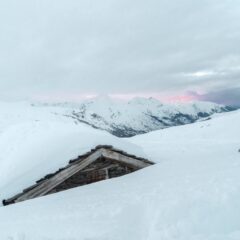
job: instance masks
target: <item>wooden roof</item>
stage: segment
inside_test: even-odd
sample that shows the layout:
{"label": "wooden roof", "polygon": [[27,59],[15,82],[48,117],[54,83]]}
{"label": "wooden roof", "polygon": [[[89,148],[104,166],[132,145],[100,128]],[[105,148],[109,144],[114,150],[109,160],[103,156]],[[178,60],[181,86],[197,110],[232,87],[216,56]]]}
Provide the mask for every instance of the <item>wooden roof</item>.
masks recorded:
{"label": "wooden roof", "polygon": [[69,164],[65,167],[60,169],[54,173],[49,174],[44,177],[36,182],[36,184],[22,191],[22,193],[18,194],[11,198],[6,200],[3,200],[3,204],[6,205],[23,201],[46,195],[53,189],[75,174],[82,170],[97,160],[102,157],[113,160],[132,167],[137,170],[143,168],[147,167],[154,164],[154,163],[146,159],[138,157],[134,155],[129,154],[121,150],[117,149],[112,146],[108,145],[100,145],[95,148],[83,155],[82,155],[75,159],[69,161]]}

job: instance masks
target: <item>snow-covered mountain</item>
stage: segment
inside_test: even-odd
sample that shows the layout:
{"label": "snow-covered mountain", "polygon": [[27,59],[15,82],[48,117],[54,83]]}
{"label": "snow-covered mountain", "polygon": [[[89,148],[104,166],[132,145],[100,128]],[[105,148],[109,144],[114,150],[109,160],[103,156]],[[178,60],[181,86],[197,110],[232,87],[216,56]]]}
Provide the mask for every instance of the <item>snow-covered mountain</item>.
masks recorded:
{"label": "snow-covered mountain", "polygon": [[195,122],[201,119],[206,118],[215,113],[227,112],[233,110],[233,108],[208,102],[196,102],[176,104],[163,104],[157,100],[152,98],[147,99],[143,98],[136,98],[128,102],[115,101],[107,97],[101,97],[86,101],[80,104],[79,108],[73,110],[70,116],[80,122],[86,123],[96,128],[105,130],[119,137],[129,137],[140,134],[173,126],[182,125]]}
{"label": "snow-covered mountain", "polygon": [[0,102],[0,133],[2,128],[13,125],[28,122],[45,122],[47,121],[67,123],[74,125],[80,125],[84,123],[98,129],[107,131],[110,133],[119,137],[129,137],[140,134],[149,132],[155,130],[166,128],[173,126],[182,125],[195,122],[199,120],[208,119],[212,114],[230,111],[235,109],[230,107],[207,102],[200,102],[180,104],[163,104],[154,99],[148,99],[140,98],[134,99],[128,102],[116,101],[109,98],[99,98],[77,103],[62,103],[56,104],[44,103],[12,102],[14,103]]}

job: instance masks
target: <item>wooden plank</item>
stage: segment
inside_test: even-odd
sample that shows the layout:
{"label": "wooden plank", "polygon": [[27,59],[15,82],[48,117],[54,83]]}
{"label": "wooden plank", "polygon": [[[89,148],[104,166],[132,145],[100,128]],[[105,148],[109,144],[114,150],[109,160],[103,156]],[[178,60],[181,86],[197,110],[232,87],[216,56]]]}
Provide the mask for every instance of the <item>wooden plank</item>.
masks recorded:
{"label": "wooden plank", "polygon": [[54,176],[48,180],[49,181],[44,182],[35,188],[24,194],[15,200],[15,202],[19,202],[23,201],[37,197],[43,196],[53,189],[53,188],[57,186],[63,182],[67,179],[86,167],[102,156],[102,150],[99,150],[94,153],[79,163],[74,165],[72,165],[68,168],[65,169]]}
{"label": "wooden plank", "polygon": [[118,161],[134,167],[137,169],[139,169],[147,167],[153,165],[150,163],[144,162],[124,155],[118,152],[115,152],[111,150],[106,149],[102,149],[102,153],[103,157],[115,160],[116,161]]}

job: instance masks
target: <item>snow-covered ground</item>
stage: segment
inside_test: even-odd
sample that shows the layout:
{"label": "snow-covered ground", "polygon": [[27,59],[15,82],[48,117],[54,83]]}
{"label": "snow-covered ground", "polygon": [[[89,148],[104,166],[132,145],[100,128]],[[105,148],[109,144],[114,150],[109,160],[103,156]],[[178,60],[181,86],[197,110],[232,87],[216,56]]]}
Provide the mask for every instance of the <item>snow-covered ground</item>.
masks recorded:
{"label": "snow-covered ground", "polygon": [[179,240],[240,240],[240,153],[240,123],[240,111],[215,115],[211,120],[183,126],[170,128],[127,139],[120,139],[84,125],[76,125],[66,118],[59,117],[46,112],[43,107],[43,112],[36,115],[29,112],[29,120],[6,124],[12,119],[11,115],[8,121],[2,120],[0,131],[0,197],[4,198],[28,186],[48,172],[54,171],[66,164],[68,160],[88,150],[95,145],[104,143],[111,144],[128,152],[147,157],[159,164],[122,177],[104,181],[6,207],[0,207],[0,240],[7,240]]}

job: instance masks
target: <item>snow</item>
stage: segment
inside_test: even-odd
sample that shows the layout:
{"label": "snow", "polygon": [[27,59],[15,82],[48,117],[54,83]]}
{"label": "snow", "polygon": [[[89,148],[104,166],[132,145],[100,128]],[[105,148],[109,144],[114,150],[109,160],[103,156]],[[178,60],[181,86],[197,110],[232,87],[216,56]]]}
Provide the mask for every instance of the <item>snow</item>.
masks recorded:
{"label": "snow", "polygon": [[[134,173],[122,177],[104,181],[6,207],[0,207],[0,240],[160,240],[240,240],[240,154],[238,150],[240,146],[239,134],[240,130],[240,111],[233,112],[215,115],[212,120],[157,131],[128,139],[119,139],[108,134],[83,125],[75,125],[60,118],[54,121],[29,122],[7,127],[0,135],[0,146],[1,150],[0,165],[1,172],[0,177],[1,188],[0,193],[6,195],[31,182],[39,174],[59,166],[96,143],[103,140],[135,154],[146,154],[149,159],[157,162],[157,164]],[[48,110],[43,107],[43,115]]]}
{"label": "snow", "polygon": [[133,144],[125,143],[125,141],[115,137],[106,132],[94,129],[87,125],[83,124],[76,124],[70,119],[62,116],[66,110],[63,109],[43,107],[37,108],[25,103],[11,104],[4,103],[0,104],[2,108],[0,112],[0,175],[0,198],[3,199],[18,193],[30,186],[47,174],[54,172],[67,164],[69,160],[87,152],[93,148],[100,144],[108,144],[143,157],[145,156],[138,147]]}
{"label": "snow", "polygon": [[184,121],[184,120],[180,118],[179,114],[187,114],[190,119],[186,119],[185,122],[187,123],[198,120],[200,118],[199,113],[204,113],[209,115],[227,110],[225,106],[208,102],[195,102],[172,104],[164,104],[153,98],[145,99],[147,98],[135,98],[129,101],[130,102],[117,101],[113,99],[104,97],[88,100],[81,103],[78,109],[74,111],[79,120],[85,121],[98,128],[112,132],[116,129],[122,130],[130,129],[130,135],[132,134],[132,130],[135,132],[147,132],[164,128],[170,126],[179,125],[179,120]]}
{"label": "snow", "polygon": [[[193,124],[174,127],[167,129],[156,131],[147,134],[136,136],[130,140],[143,148],[148,156],[156,162],[169,161],[179,159],[191,159],[189,160],[196,159],[209,161],[210,157],[220,156],[226,158],[227,162],[231,158],[233,154],[238,156],[237,148],[240,148],[239,144],[240,142],[239,135],[237,134],[240,127],[239,124],[240,110],[228,113],[223,113],[214,115],[211,120],[198,122]],[[159,150],[163,157],[159,158]],[[146,146],[147,141],[147,148]]]}

